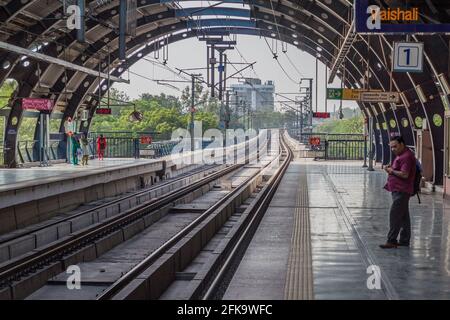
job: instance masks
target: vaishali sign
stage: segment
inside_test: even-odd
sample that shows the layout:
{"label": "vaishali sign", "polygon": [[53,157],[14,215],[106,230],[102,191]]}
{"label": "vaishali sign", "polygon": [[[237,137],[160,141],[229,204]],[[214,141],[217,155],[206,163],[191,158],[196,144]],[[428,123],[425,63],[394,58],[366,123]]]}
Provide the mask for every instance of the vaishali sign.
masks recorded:
{"label": "vaishali sign", "polygon": [[[398,33],[450,33],[450,22],[445,12],[449,12],[450,8],[450,1],[432,0],[425,1],[421,0],[406,0],[390,1],[390,7],[382,7],[377,0],[354,0],[355,20],[356,33],[389,33],[393,34]],[[444,14],[437,14],[434,12],[441,12]]]}

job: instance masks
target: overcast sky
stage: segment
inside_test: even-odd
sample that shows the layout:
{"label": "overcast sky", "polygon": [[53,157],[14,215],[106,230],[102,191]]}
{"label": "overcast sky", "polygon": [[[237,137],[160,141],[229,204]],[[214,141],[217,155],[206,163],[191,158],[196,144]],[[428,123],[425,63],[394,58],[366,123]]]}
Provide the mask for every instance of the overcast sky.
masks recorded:
{"label": "overcast sky", "polygon": [[[242,73],[247,77],[258,77],[263,81],[274,80],[276,93],[291,93],[298,92],[298,84],[294,83],[289,77],[298,82],[300,78],[315,78],[315,58],[293,46],[288,45],[286,54],[282,52],[281,43],[278,41],[278,60],[288,74],[288,77],[273,58],[271,51],[263,38],[239,35],[237,39],[237,48],[247,62],[255,62],[254,71],[248,69]],[[173,68],[206,68],[206,44],[194,38],[172,43],[169,47],[169,57],[167,65]],[[162,92],[180,97],[181,92],[130,73],[130,84],[115,84],[114,87],[125,92],[132,98],[138,98],[140,94],[145,93],[158,94]],[[177,76],[145,60],[141,60],[130,68],[130,71],[152,79],[164,79],[181,80]],[[318,111],[325,111],[325,89],[326,85],[324,65],[319,63],[318,98]],[[227,50],[228,59],[232,62],[245,62],[236,50]],[[328,111],[333,111],[333,106],[339,107],[338,101],[328,100]],[[351,101],[343,101],[343,107],[357,108],[357,104]],[[340,81],[336,78],[334,83],[328,87],[340,87]],[[181,89],[189,84],[181,83],[171,83]],[[315,85],[313,85],[313,106],[315,106]],[[228,75],[236,71],[230,66],[228,66]],[[153,52],[147,58],[153,60],[155,59]],[[228,85],[238,80],[229,80]],[[268,44],[272,46],[272,40],[268,39]],[[162,52],[158,60],[162,62]],[[236,69],[244,66],[236,65]],[[202,70],[204,74],[206,80],[206,72]],[[123,77],[128,77],[126,72]],[[289,58],[295,66],[290,63]],[[275,100],[280,99],[276,96]]]}

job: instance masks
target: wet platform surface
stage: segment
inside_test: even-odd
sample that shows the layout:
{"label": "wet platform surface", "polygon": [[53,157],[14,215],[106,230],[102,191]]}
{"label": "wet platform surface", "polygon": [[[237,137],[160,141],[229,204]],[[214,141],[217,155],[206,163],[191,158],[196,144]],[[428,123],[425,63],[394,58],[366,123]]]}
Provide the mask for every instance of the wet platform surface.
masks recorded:
{"label": "wet platform surface", "polygon": [[[308,203],[312,265],[313,299],[450,299],[450,203],[442,200],[442,194],[421,194],[422,204],[415,197],[410,200],[412,235],[410,247],[384,250],[377,246],[385,242],[389,222],[388,218],[391,196],[383,188],[387,175],[381,171],[368,172],[360,162],[319,162],[297,159],[290,166],[276,194],[227,290],[224,299],[286,299],[286,286],[290,261],[290,250],[294,236],[294,217],[303,206],[298,200],[300,175],[306,174],[308,189]],[[369,266],[378,266],[381,273],[379,290],[372,269],[366,270]],[[305,278],[297,283],[300,287],[307,282]]]}
{"label": "wet platform surface", "polygon": [[89,161],[87,166],[68,164],[65,163],[61,164],[55,164],[48,167],[16,168],[18,169],[0,169],[0,189],[6,188],[10,185],[23,182],[42,181],[43,179],[54,178],[70,178],[77,175],[91,172],[93,173],[97,171],[119,166],[147,163],[153,162],[156,160],[145,159],[123,158],[107,158],[104,160],[100,161],[96,159]]}

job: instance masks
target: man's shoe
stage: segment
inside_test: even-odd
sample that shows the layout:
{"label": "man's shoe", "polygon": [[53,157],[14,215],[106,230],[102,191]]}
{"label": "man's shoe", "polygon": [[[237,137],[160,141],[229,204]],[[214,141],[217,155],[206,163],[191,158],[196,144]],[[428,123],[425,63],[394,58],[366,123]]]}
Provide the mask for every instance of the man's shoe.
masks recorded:
{"label": "man's shoe", "polygon": [[379,248],[386,249],[397,248],[397,244],[391,243],[387,243],[379,246],[381,247]]}
{"label": "man's shoe", "polygon": [[408,243],[404,243],[400,242],[396,245],[399,246],[409,247],[411,245]]}

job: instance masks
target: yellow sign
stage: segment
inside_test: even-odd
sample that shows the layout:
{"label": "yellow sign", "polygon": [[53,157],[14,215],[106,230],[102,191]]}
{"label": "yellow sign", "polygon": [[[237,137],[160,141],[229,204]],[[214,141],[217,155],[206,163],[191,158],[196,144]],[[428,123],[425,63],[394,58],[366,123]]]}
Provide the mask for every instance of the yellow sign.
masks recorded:
{"label": "yellow sign", "polygon": [[360,100],[360,98],[361,92],[364,90],[358,89],[343,89],[343,93],[342,98],[344,100]]}

